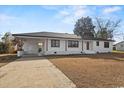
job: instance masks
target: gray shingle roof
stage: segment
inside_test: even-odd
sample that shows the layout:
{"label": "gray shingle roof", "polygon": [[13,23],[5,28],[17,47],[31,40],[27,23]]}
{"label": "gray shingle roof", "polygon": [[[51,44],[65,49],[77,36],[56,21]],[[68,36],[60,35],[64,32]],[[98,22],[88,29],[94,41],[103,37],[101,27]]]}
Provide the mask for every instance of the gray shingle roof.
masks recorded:
{"label": "gray shingle roof", "polygon": [[[81,37],[73,34],[63,33],[49,32],[35,32],[31,33],[26,33],[14,34],[11,35],[15,36],[22,36],[35,37],[43,37],[56,38],[61,38],[74,39],[81,39]],[[95,40],[108,41],[112,41],[114,40],[109,40],[98,38],[87,38],[89,39],[83,38],[85,40]]]}
{"label": "gray shingle roof", "polygon": [[13,34],[13,36],[25,36],[38,37],[45,37],[58,38],[74,38],[81,39],[81,37],[73,34],[63,33],[47,32],[35,32],[33,33],[25,33],[17,34]]}

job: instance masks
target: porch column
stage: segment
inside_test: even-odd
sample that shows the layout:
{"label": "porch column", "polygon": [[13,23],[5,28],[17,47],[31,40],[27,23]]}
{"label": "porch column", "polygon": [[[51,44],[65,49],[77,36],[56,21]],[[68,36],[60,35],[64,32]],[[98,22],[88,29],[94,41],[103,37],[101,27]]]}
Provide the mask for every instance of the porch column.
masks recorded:
{"label": "porch column", "polygon": [[46,39],[46,51],[48,51],[48,39]]}
{"label": "porch column", "polygon": [[65,51],[67,51],[67,40],[65,40]]}
{"label": "porch column", "polygon": [[82,41],[82,52],[83,50],[83,39]]}
{"label": "porch column", "polygon": [[93,50],[93,42],[91,40],[91,50]]}

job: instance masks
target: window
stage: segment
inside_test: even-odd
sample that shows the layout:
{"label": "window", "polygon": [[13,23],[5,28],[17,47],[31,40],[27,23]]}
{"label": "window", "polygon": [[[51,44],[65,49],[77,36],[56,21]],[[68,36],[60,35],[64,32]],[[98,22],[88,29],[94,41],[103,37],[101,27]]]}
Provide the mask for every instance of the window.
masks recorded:
{"label": "window", "polygon": [[104,48],[109,48],[109,42],[104,42]]}
{"label": "window", "polygon": [[96,44],[96,46],[99,46],[99,41],[97,41]]}
{"label": "window", "polygon": [[51,40],[51,47],[60,47],[60,40]]}
{"label": "window", "polygon": [[120,45],[120,47],[124,47],[124,45]]}
{"label": "window", "polygon": [[78,47],[79,46],[79,42],[77,41],[68,40],[68,47]]}

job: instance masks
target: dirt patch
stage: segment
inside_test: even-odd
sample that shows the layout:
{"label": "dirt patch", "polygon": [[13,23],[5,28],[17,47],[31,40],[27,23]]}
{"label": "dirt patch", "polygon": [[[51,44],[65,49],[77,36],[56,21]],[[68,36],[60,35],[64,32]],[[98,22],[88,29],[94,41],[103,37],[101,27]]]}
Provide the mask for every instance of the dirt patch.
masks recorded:
{"label": "dirt patch", "polygon": [[1,67],[17,59],[17,58],[16,54],[1,54],[0,57],[0,67]]}
{"label": "dirt patch", "polygon": [[104,54],[88,55],[80,55],[62,56],[52,56],[46,57],[57,67],[69,78],[75,83],[77,87],[111,87],[124,87],[124,54],[122,53],[112,53],[108,54]]}

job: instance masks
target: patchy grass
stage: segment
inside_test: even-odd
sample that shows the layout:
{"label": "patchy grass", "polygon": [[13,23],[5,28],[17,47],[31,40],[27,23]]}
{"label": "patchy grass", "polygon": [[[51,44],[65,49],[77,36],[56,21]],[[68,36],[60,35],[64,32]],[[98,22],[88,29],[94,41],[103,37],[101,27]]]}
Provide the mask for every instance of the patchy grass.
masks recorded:
{"label": "patchy grass", "polygon": [[120,51],[115,50],[111,52],[115,53],[124,53],[124,51]]}
{"label": "patchy grass", "polygon": [[47,58],[57,67],[69,78],[75,83],[77,87],[124,87],[124,53],[111,53],[109,54],[105,54],[87,55],[80,55],[62,56],[48,56]]}
{"label": "patchy grass", "polygon": [[14,54],[0,54],[0,67],[1,67],[17,59],[17,56]]}

